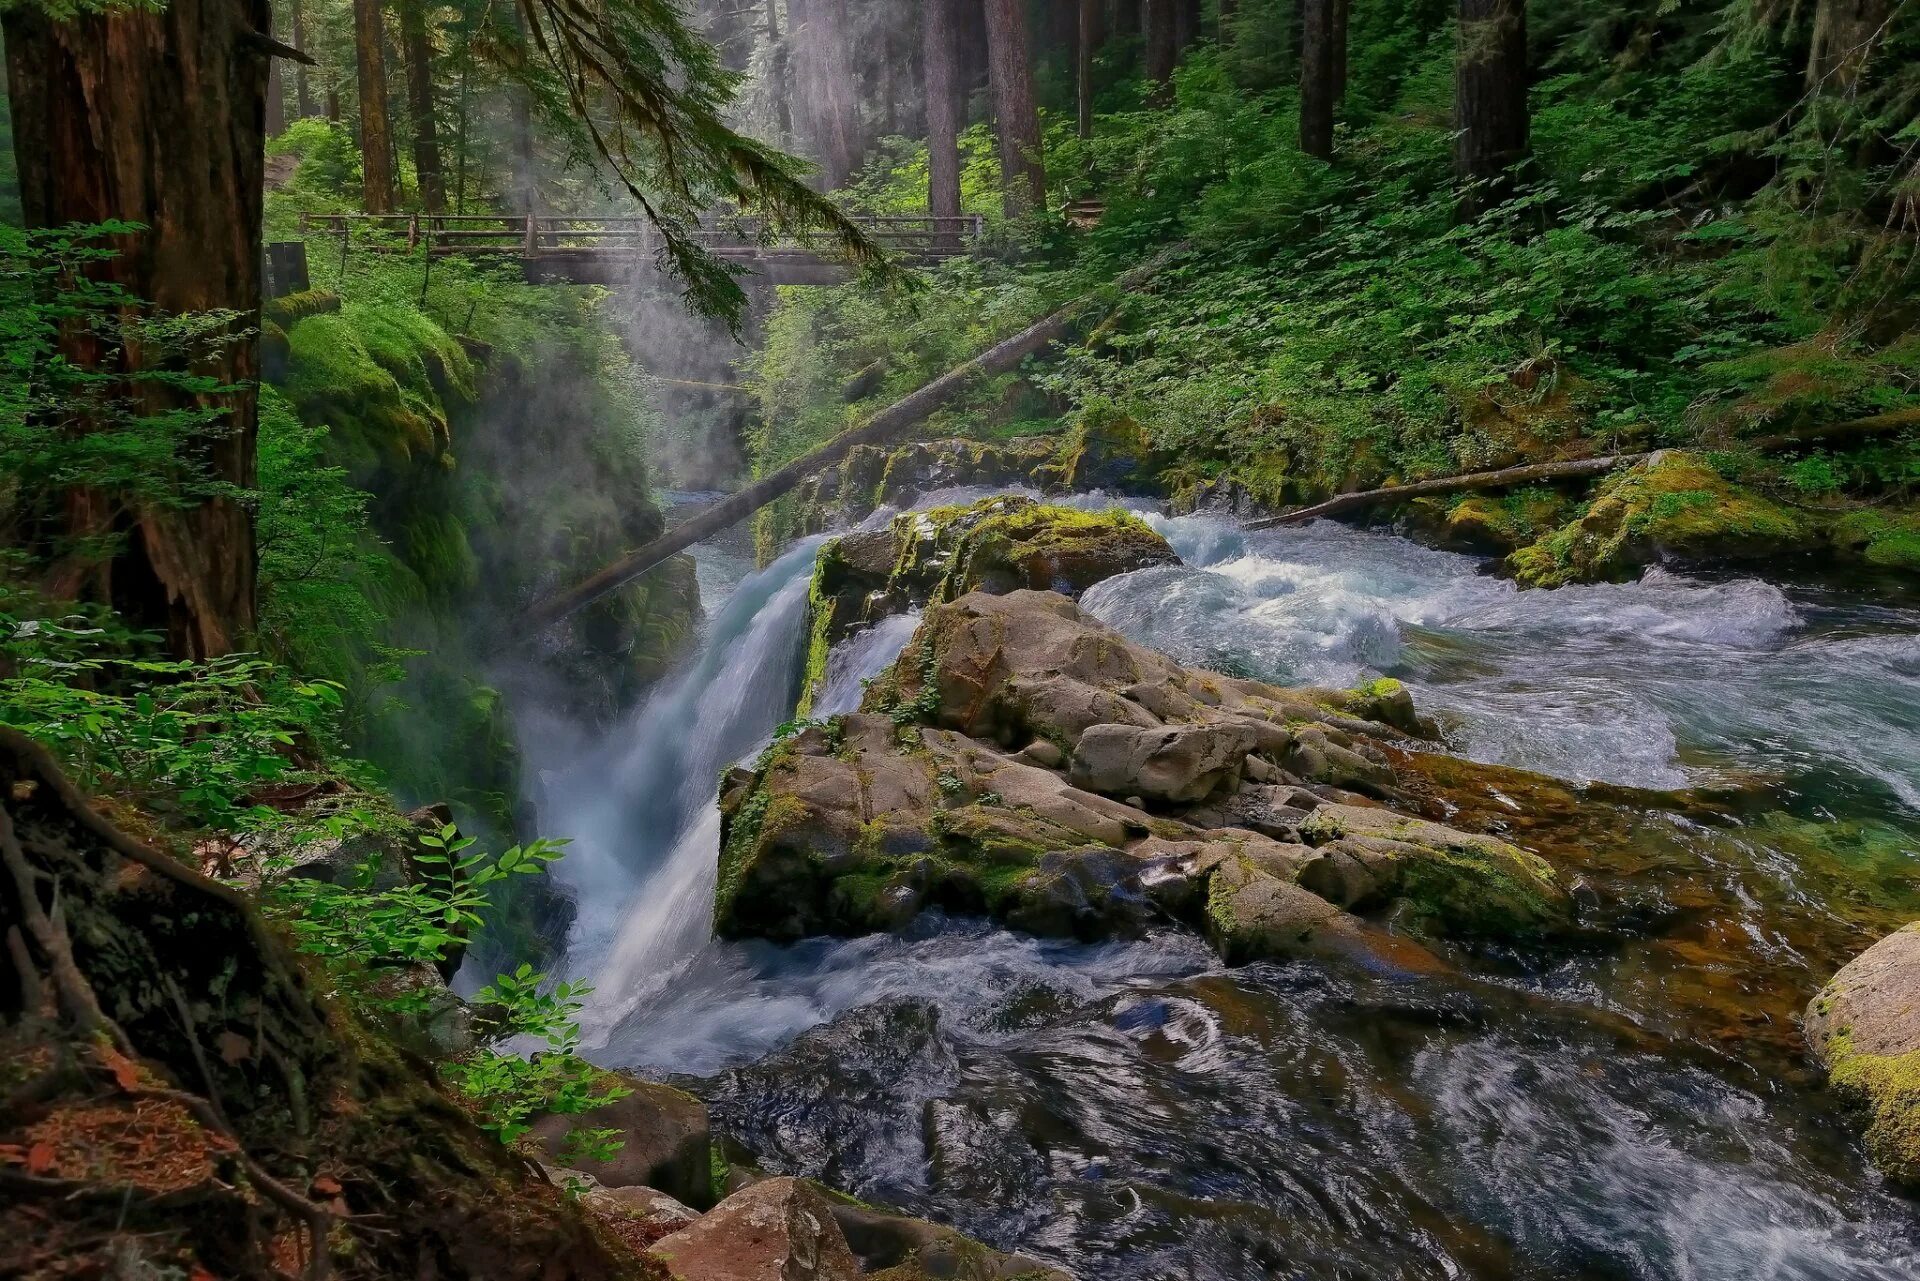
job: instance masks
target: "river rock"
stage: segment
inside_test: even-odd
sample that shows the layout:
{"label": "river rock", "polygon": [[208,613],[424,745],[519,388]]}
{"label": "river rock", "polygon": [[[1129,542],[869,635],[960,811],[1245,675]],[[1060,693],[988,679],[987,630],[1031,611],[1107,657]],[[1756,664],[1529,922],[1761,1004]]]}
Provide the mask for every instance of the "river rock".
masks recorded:
{"label": "river rock", "polygon": [[692,1224],[657,1241],[652,1250],[678,1281],[855,1281],[860,1270],[825,1196],[802,1180],[784,1177],[764,1180],[730,1196]]}
{"label": "river rock", "polygon": [[1920,1190],[1920,921],[1884,937],[1840,970],[1810,1003],[1804,1022],[1812,1051],[1827,1070],[1830,1086],[1868,1116],[1865,1138],[1868,1154],[1889,1178],[1912,1190]]}
{"label": "river rock", "polygon": [[1109,795],[1137,795],[1147,799],[1173,803],[1201,801],[1217,790],[1237,790],[1244,762],[1257,743],[1251,727],[1227,723],[1150,727],[1123,725],[1094,725],[1083,731],[1074,747],[1070,779],[1080,788]]}
{"label": "river rock", "polygon": [[[1186,669],[1103,628],[1062,595],[1022,590],[996,597],[977,592],[931,610],[893,670],[870,688],[864,710],[780,738],[750,770],[732,771],[722,785],[722,846],[714,920],[721,935],[778,939],[897,930],[926,909],[991,917],[1033,933],[1093,939],[1138,934],[1168,919],[1205,931],[1231,959],[1376,952],[1383,967],[1407,969],[1382,931],[1362,927],[1349,911],[1400,909],[1416,931],[1440,935],[1535,933],[1565,918],[1567,901],[1548,865],[1507,843],[1355,802],[1355,780],[1388,797],[1400,792],[1382,744],[1406,739],[1402,729],[1355,714],[1360,694],[1286,689]],[[1036,762],[1034,743],[1073,745],[1070,776]],[[1208,908],[1216,892],[1240,904],[1227,925]],[[1245,783],[1252,761],[1275,783]]]}
{"label": "river rock", "polygon": [[832,1193],[825,1193],[833,1215],[865,1274],[891,1281],[1029,1281],[1074,1281],[1070,1275],[1028,1257],[999,1252],[954,1230],[926,1220],[890,1213]]}
{"label": "river rock", "polygon": [[608,1083],[630,1091],[619,1099],[578,1115],[545,1115],[533,1121],[531,1136],[558,1161],[573,1129],[612,1129],[624,1143],[608,1161],[577,1160],[572,1163],[608,1189],[649,1186],[693,1207],[713,1205],[710,1127],[705,1103],[683,1091],[621,1073],[604,1073]]}
{"label": "river rock", "polygon": [[809,660],[801,707],[803,715],[823,680],[828,650],[853,630],[927,604],[946,602],[972,591],[1002,593],[1021,588],[1055,590],[1074,597],[1103,580],[1137,569],[1179,562],[1166,540],[1134,515],[1118,508],[1099,513],[1048,505],[1020,496],[997,496],[976,503],[902,514],[885,530],[856,532],[824,544],[818,553],[809,596]]}

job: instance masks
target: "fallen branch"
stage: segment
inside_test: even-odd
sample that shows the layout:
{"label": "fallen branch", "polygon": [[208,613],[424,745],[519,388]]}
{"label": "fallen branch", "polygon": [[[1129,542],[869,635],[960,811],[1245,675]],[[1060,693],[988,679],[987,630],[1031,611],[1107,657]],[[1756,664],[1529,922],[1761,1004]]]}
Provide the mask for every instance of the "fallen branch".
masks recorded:
{"label": "fallen branch", "polygon": [[[677,553],[732,526],[797,486],[804,479],[841,461],[858,446],[886,442],[957,397],[973,381],[1007,372],[1068,333],[1074,323],[1099,300],[1091,295],[1071,303],[929,383],[805,455],[704,510],[656,540],[624,556],[570,587],[541,599],[529,609],[526,621],[536,633],[650,570]],[[1177,245],[1119,278],[1115,283],[1123,292],[1138,289],[1157,274],[1183,246]]]}
{"label": "fallen branch", "polygon": [[1650,457],[1648,452],[1604,455],[1592,458],[1532,464],[1438,478],[1340,495],[1320,503],[1245,523],[1247,529],[1263,529],[1304,522],[1382,503],[1433,495],[1597,476]]}
{"label": "fallen branch", "polygon": [[[1247,529],[1261,529],[1290,525],[1384,503],[1437,495],[1583,478],[1606,474],[1618,467],[1635,464],[1652,456],[1653,451],[1640,451],[1466,473],[1339,495],[1320,503],[1248,522]],[[1878,434],[1920,426],[1920,408],[1912,408],[1735,442],[1729,446],[1764,453],[1799,447],[1839,437]]]}

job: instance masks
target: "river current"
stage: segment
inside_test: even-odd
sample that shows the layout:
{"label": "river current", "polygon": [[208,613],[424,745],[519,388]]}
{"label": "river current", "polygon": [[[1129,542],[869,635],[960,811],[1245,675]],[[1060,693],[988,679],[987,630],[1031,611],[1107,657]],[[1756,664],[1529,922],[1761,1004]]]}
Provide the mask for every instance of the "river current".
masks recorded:
{"label": "river current", "polygon": [[[762,745],[794,705],[814,539],[757,573],[737,545],[697,551],[709,622],[686,667],[604,737],[536,728],[545,826],[576,838],[559,870],[578,902],[567,968],[595,984],[586,1044],[596,1062],[684,1079],[770,1170],[806,1174],[1096,1278],[1878,1279],[1920,1277],[1920,1210],[1883,1190],[1800,1058],[1791,1015],[1845,957],[1920,910],[1920,608],[1748,577],[1702,579],[1656,569],[1634,584],[1520,593],[1469,558],[1334,524],[1250,534],[1221,518],[1150,516],[1186,562],[1106,581],[1082,603],[1104,622],[1183,661],[1283,683],[1345,685],[1382,673],[1405,679],[1459,756],[1617,788],[1678,789],[1725,800],[1644,812],[1622,791],[1562,850],[1614,911],[1615,938],[1550,956],[1492,955],[1472,978],[1374,979],[1306,963],[1225,968],[1200,941],[1174,933],[1100,946],[1034,939],[970,921],[923,920],[911,935],[769,946],[710,941],[718,772]],[[910,618],[851,637],[834,656],[820,712],[847,710],[911,635]]]}

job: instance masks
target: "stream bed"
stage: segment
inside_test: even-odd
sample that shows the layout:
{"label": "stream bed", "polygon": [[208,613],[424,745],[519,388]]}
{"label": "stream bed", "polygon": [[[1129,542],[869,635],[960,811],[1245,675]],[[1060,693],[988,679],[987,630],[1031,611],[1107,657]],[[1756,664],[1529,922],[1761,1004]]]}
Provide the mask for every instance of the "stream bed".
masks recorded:
{"label": "stream bed", "polygon": [[[545,731],[540,804],[549,827],[577,838],[560,870],[579,903],[567,968],[596,985],[586,1051],[603,1064],[685,1079],[772,1171],[806,1174],[1103,1281],[1107,1278],[1867,1279],[1920,1277],[1920,1207],[1885,1192],[1802,1058],[1794,1015],[1838,964],[1920,908],[1920,608],[1746,577],[1696,578],[1654,569],[1636,584],[1520,593],[1469,558],[1331,524],[1250,534],[1216,517],[1151,518],[1187,562],[1103,582],[1082,603],[1108,624],[1185,662],[1283,683],[1347,685],[1372,674],[1400,676],[1459,756],[1554,774],[1606,798],[1544,852],[1611,906],[1607,936],[1562,951],[1477,956],[1472,978],[1376,979],[1305,962],[1226,969],[1200,940],[1175,932],[1101,946],[1035,939],[974,922],[924,918],[910,935],[771,946],[708,939],[719,826],[713,800],[719,770],[761,746],[793,706],[815,539],[755,573],[737,545],[699,551],[710,619],[697,654],[624,723],[592,742]],[[913,630],[895,619],[849,640],[835,656],[823,711],[847,709]],[[1690,789],[1686,805],[1636,805],[1633,789]]]}

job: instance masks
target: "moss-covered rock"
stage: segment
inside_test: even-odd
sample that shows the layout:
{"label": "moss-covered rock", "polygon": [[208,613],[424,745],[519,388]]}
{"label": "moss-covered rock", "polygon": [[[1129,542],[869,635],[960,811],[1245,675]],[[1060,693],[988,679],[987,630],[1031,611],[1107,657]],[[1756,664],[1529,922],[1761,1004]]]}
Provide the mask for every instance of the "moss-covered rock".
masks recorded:
{"label": "moss-covered rock", "polygon": [[1830,1087],[1866,1115],[1865,1143],[1871,1159],[1889,1178],[1911,1190],[1920,1191],[1920,921],[1884,937],[1840,970],[1809,1004],[1805,1021],[1809,1044],[1827,1070]]}
{"label": "moss-covered rock", "polygon": [[1835,551],[1844,558],[1856,559],[1881,568],[1920,571],[1920,510],[1862,509],[1836,518],[1829,527],[1827,536]]}
{"label": "moss-covered rock", "polygon": [[1158,492],[1160,461],[1144,428],[1134,419],[1107,407],[1090,407],[1076,424],[1066,448],[1055,467],[1066,489],[1077,492],[1101,490],[1138,494]]}
{"label": "moss-covered rock", "polygon": [[893,670],[870,688],[864,711],[790,734],[724,783],[716,924],[721,934],[786,939],[898,929],[924,909],[986,915],[1037,934],[1093,938],[1134,934],[1169,918],[1203,930],[1230,959],[1332,954],[1398,972],[1434,964],[1422,949],[1370,926],[1347,910],[1398,911],[1414,931],[1437,936],[1532,936],[1568,919],[1567,897],[1546,863],[1504,842],[1364,805],[1353,786],[1390,798],[1400,793],[1382,744],[1407,742],[1405,731],[1351,709],[1396,709],[1414,720],[1403,689],[1291,691],[1184,668],[1107,630],[1058,594],[1021,590],[999,597],[977,592],[933,607]]}
{"label": "moss-covered rock", "polygon": [[1118,508],[1095,513],[1040,503],[1024,497],[1003,496],[899,516],[884,530],[846,535],[822,546],[810,587],[809,656],[800,709],[804,716],[818,692],[830,648],[857,627],[915,608],[949,601],[974,590],[1001,593],[1022,588],[1058,591],[1075,597],[1107,578],[1149,566],[1179,563],[1167,541],[1135,515]]}
{"label": "moss-covered rock", "polygon": [[1723,477],[1701,453],[1666,449],[1607,481],[1579,517],[1512,555],[1507,563],[1517,579],[1525,585],[1551,587],[1580,582],[1617,581],[1633,578],[1647,564],[1669,557],[1688,559],[1762,557],[1818,541],[1819,526],[1804,515]]}

